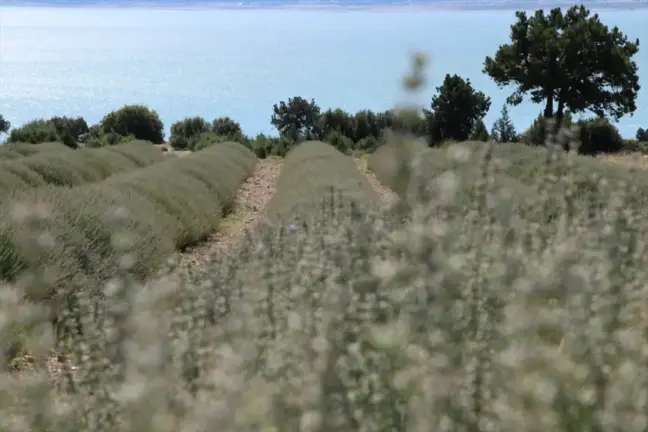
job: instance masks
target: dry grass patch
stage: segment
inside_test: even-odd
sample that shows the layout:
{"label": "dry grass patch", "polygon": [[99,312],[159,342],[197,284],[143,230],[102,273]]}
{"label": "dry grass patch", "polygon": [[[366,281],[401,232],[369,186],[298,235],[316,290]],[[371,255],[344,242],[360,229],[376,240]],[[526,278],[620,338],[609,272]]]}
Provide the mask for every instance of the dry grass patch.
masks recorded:
{"label": "dry grass patch", "polygon": [[633,153],[627,154],[622,154],[602,155],[596,158],[608,163],[616,164],[627,167],[643,169],[644,170],[648,169],[648,155],[643,154],[639,153]]}

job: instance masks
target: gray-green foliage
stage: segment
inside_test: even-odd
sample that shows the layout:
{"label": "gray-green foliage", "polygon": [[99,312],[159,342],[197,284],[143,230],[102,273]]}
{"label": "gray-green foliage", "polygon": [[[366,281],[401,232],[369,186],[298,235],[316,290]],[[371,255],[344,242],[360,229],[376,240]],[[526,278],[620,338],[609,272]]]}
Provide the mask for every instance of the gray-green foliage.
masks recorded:
{"label": "gray-green foliage", "polygon": [[307,141],[299,145],[288,154],[278,184],[277,190],[268,205],[267,214],[270,218],[283,217],[291,217],[299,221],[302,207],[310,208],[313,202],[317,203],[333,190],[342,194],[345,198],[363,205],[376,203],[378,198],[371,186],[366,179],[357,169],[352,159],[346,156],[328,144],[317,141]]}
{"label": "gray-green foliage", "polygon": [[[5,202],[14,196],[30,189],[47,185],[64,186],[76,186],[103,180],[112,175],[151,165],[163,160],[163,154],[149,142],[133,141],[125,144],[103,148],[93,149],[65,150],[60,150],[60,143],[27,144],[10,145],[11,151],[22,153],[25,157],[7,160],[0,160],[0,203]],[[43,148],[32,153],[32,149]]]}
{"label": "gray-green foliage", "polygon": [[[88,334],[87,324],[78,323],[88,312],[99,322],[104,316],[103,285],[120,276],[120,267],[128,268],[129,279],[142,281],[154,275],[172,253],[198,242],[218,228],[224,213],[230,209],[239,185],[253,170],[257,161],[252,152],[239,144],[230,142],[181,158],[176,158],[113,176],[100,182],[70,188],[45,186],[27,190],[0,206],[0,280],[21,285],[25,280],[28,288],[20,297],[45,309],[57,333],[56,341],[59,345],[80,331],[85,338]],[[117,208],[122,214],[119,226],[111,222],[109,217]],[[2,340],[3,349],[8,340]]]}

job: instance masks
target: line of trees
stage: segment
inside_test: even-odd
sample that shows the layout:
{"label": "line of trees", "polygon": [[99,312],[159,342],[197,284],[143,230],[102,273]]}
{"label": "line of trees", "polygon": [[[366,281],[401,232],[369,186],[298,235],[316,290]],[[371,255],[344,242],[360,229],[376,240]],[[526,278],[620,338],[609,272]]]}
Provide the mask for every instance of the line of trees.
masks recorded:
{"label": "line of trees", "polygon": [[[343,151],[371,152],[380,142],[384,130],[388,128],[427,137],[432,147],[448,141],[489,140],[500,142],[523,142],[533,145],[543,145],[547,135],[564,126],[578,125],[580,129],[581,153],[590,154],[640,148],[638,141],[648,141],[648,132],[642,128],[637,131],[636,140],[622,140],[618,130],[611,122],[636,111],[636,99],[640,88],[637,65],[633,58],[639,52],[639,40],[631,41],[616,27],[611,29],[602,23],[597,15],[581,5],[564,10],[555,8],[546,13],[540,9],[530,16],[523,12],[516,12],[516,21],[511,27],[510,42],[500,46],[493,57],[486,57],[483,70],[500,88],[511,87],[515,88],[490,131],[483,121],[491,106],[491,98],[473,87],[471,81],[449,73],[436,90],[428,109],[405,115],[391,111],[377,112],[366,110],[350,113],[340,109],[321,110],[314,100],[296,97],[275,104],[270,121],[280,134],[277,138],[261,134],[254,137],[245,136],[239,123],[227,117],[216,118],[211,123],[200,117],[187,118],[172,124],[169,142],[174,148],[195,150],[225,140],[235,140],[250,146],[260,157],[284,154],[297,143],[306,139],[326,140]],[[149,140],[154,143],[163,143],[163,125],[156,112],[142,105],[130,105],[107,115],[98,125],[89,127],[82,118],[55,117],[49,120],[36,120],[10,132],[9,141],[41,142],[59,140],[74,147],[79,140],[90,146],[111,145],[133,138]],[[527,95],[532,102],[545,105],[542,112],[527,131],[518,134],[509,117],[508,106],[518,106]],[[593,113],[594,117],[574,122],[572,114]],[[9,122],[0,117],[0,132],[9,131]]]}

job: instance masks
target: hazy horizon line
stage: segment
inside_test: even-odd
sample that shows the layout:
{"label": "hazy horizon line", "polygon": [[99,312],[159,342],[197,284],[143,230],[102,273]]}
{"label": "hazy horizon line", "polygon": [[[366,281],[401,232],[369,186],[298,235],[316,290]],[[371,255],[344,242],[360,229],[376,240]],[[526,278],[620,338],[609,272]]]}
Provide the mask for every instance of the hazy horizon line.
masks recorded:
{"label": "hazy horizon line", "polygon": [[71,8],[124,9],[138,9],[145,8],[156,9],[219,10],[313,10],[334,11],[355,10],[380,11],[385,10],[392,11],[397,10],[410,11],[419,10],[442,11],[503,11],[539,8],[544,9],[558,7],[567,7],[582,4],[592,10],[627,10],[648,9],[648,0],[638,0],[586,1],[577,2],[569,1],[558,1],[547,4],[540,0],[524,0],[517,2],[501,1],[442,0],[438,1],[430,0],[417,1],[405,0],[397,1],[363,0],[341,4],[336,1],[327,3],[294,1],[272,1],[265,3],[258,1],[247,2],[198,0],[194,2],[190,1],[175,1],[162,3],[153,1],[131,1],[125,2],[121,0],[93,2],[84,0],[59,2],[55,1],[30,1],[0,0],[0,7],[22,8],[27,7]]}

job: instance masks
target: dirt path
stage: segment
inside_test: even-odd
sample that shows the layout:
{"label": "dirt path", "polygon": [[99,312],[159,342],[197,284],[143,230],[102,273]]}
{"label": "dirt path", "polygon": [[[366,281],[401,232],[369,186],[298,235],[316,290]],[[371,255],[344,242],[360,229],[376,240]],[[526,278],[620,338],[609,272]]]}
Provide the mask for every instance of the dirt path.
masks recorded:
{"label": "dirt path", "polygon": [[284,161],[269,158],[259,160],[255,171],[239,188],[236,201],[232,212],[224,218],[217,232],[212,235],[208,240],[195,247],[190,248],[181,255],[178,270],[181,272],[189,268],[206,264],[211,256],[219,250],[230,247],[263,216],[267,205],[275,191],[278,178]]}

